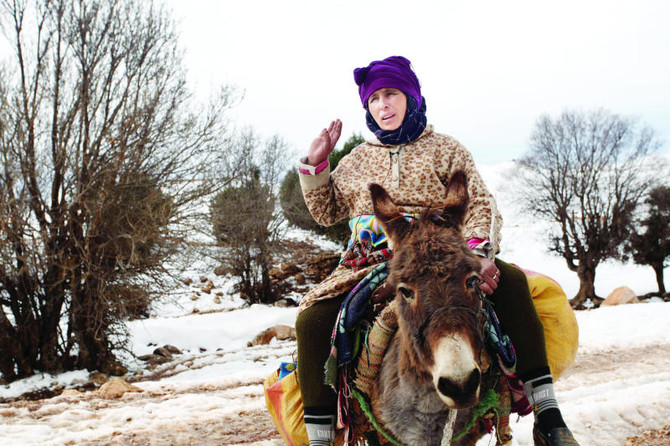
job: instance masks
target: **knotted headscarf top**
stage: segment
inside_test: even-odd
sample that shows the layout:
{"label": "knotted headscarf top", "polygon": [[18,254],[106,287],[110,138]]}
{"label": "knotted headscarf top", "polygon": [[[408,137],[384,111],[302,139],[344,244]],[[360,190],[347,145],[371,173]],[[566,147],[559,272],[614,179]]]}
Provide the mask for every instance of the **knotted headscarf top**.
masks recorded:
{"label": "knotted headscarf top", "polygon": [[411,62],[407,59],[401,56],[392,56],[385,59],[371,62],[367,67],[358,68],[354,70],[354,79],[359,88],[359,94],[364,108],[367,108],[367,101],[372,93],[381,88],[395,88],[415,98],[419,109],[422,107],[422,100],[420,84],[418,79],[411,66]]}

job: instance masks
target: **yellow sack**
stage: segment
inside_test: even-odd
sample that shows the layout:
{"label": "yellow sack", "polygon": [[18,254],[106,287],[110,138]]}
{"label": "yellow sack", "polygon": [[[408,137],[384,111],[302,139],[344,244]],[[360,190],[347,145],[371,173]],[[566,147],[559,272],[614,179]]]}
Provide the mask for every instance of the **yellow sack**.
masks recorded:
{"label": "yellow sack", "polygon": [[[265,395],[266,404],[274,423],[281,435],[285,443],[289,446],[308,446],[309,442],[304,422],[304,408],[294,363],[284,363],[281,368],[272,373],[263,384]],[[290,372],[279,380],[280,371],[283,367],[283,372]]]}
{"label": "yellow sack", "polygon": [[544,327],[547,353],[549,364],[554,380],[558,379],[561,374],[574,362],[578,347],[578,324],[574,313],[562,288],[551,278],[529,270],[521,270],[526,274],[531,295],[539,317]]}

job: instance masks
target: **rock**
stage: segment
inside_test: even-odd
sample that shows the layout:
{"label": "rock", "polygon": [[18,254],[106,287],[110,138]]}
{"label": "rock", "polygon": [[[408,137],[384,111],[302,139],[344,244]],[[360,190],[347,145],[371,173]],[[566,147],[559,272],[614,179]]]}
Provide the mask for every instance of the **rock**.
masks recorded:
{"label": "rock", "polygon": [[156,355],[164,357],[170,359],[172,359],[172,355],[170,351],[163,347],[159,347],[153,351],[153,354]]}
{"label": "rock", "polygon": [[612,306],[624,304],[639,303],[641,302],[637,297],[634,291],[630,288],[626,286],[622,286],[615,289],[610,294],[601,304],[601,306]]}
{"label": "rock", "polygon": [[142,355],[137,358],[141,360],[147,362],[148,368],[151,369],[155,368],[158,365],[163,364],[168,362],[172,359],[161,355],[153,354],[148,355]]}
{"label": "rock", "polygon": [[89,376],[89,381],[99,385],[106,383],[108,380],[108,376],[100,372],[91,372]]}
{"label": "rock", "polygon": [[214,304],[221,304],[220,296],[216,295],[215,296],[213,299]]}
{"label": "rock", "polygon": [[297,305],[294,301],[289,299],[283,298],[284,299],[280,299],[275,302],[274,301],[274,306],[282,308],[286,308],[293,307],[297,306]]}
{"label": "rock", "polygon": [[304,285],[306,282],[306,278],[304,274],[303,273],[299,273],[294,276],[294,278],[295,280],[298,285]]}
{"label": "rock", "polygon": [[206,283],[208,280],[209,279],[205,276],[200,276],[199,280],[200,280],[201,283]]}
{"label": "rock", "polygon": [[302,271],[301,270],[297,265],[296,265],[292,263],[282,263],[281,266],[281,270],[285,276],[292,276]]}
{"label": "rock", "polygon": [[83,395],[83,393],[75,389],[66,389],[59,395],[62,397],[78,397],[82,395]]}
{"label": "rock", "polygon": [[265,345],[269,344],[272,339],[275,338],[278,340],[296,340],[296,333],[295,328],[285,325],[277,325],[267,329],[257,335],[248,345],[251,346],[261,345]]}
{"label": "rock", "polygon": [[222,276],[226,275],[227,271],[227,269],[225,266],[221,265],[217,267],[213,270],[214,274],[218,276]]}
{"label": "rock", "polygon": [[275,278],[282,279],[284,276],[283,271],[280,269],[282,268],[274,267],[270,269],[270,270],[268,273],[271,278]]}
{"label": "rock", "polygon": [[189,284],[190,286],[193,282],[193,279],[189,277],[182,279],[182,283],[183,283],[188,286]]}
{"label": "rock", "polygon": [[321,254],[309,260],[306,271],[306,276],[314,282],[321,282],[339,265],[340,255],[336,253],[327,253],[325,254]]}
{"label": "rock", "polygon": [[140,392],[144,391],[140,388],[127,383],[124,379],[120,378],[113,378],[113,379],[102,385],[98,391],[98,394],[104,398],[119,398],[128,392]]}
{"label": "rock", "polygon": [[121,364],[117,362],[113,362],[115,363],[109,364],[101,371],[102,371],[107,374],[113,376],[122,376],[129,372],[128,371],[127,367],[126,367]]}
{"label": "rock", "polygon": [[172,345],[167,344],[162,347],[171,354],[182,354],[182,351],[178,348]]}
{"label": "rock", "polygon": [[214,286],[212,282],[208,280],[201,288],[202,291],[207,294],[210,294]]}

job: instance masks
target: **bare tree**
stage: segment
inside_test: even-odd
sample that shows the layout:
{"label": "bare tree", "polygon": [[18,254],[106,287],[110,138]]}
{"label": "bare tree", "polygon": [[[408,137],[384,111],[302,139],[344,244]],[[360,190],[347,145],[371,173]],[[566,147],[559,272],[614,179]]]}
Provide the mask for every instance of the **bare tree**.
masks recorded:
{"label": "bare tree", "polygon": [[226,269],[239,279],[237,287],[244,299],[251,303],[271,303],[279,298],[277,290],[271,281],[270,270],[273,266],[274,252],[282,232],[284,220],[277,198],[280,181],[287,167],[287,144],[276,135],[264,142],[250,129],[246,129],[240,136],[234,150],[235,154],[229,158],[234,168],[241,173],[231,185],[216,195],[210,206],[214,237],[225,250],[221,260]]}
{"label": "bare tree", "polygon": [[0,75],[0,272],[0,370],[7,381],[39,371],[53,372],[71,368],[97,369],[109,373],[122,372],[113,351],[123,343],[123,325],[118,322],[130,311],[141,311],[151,297],[152,284],[162,277],[164,261],[182,242],[176,230],[185,227],[191,205],[213,190],[206,168],[219,153],[225,137],[224,113],[234,97],[227,88],[203,110],[194,106],[186,87],[177,36],[167,12],[151,3],[138,0],[70,0],[36,1],[0,0],[1,24],[15,54]]}
{"label": "bare tree", "polygon": [[555,119],[545,115],[538,120],[531,136],[530,150],[518,163],[523,186],[520,194],[528,211],[555,224],[549,236],[550,250],[563,256],[569,269],[577,273],[580,281],[579,291],[571,301],[572,307],[581,307],[589,300],[598,306],[602,299],[596,296],[594,283],[597,266],[605,259],[621,257],[622,243],[629,237],[634,209],[649,187],[646,162],[658,146],[650,129],[639,129],[634,120],[600,110],[586,114],[568,110]]}
{"label": "bare tree", "polygon": [[666,289],[664,281],[664,269],[670,256],[670,187],[660,186],[651,190],[645,201],[647,208],[646,216],[639,221],[639,227],[636,232],[631,233],[627,250],[632,253],[633,258],[636,263],[644,265],[650,265],[654,271],[658,287],[657,295],[662,296],[666,294]]}

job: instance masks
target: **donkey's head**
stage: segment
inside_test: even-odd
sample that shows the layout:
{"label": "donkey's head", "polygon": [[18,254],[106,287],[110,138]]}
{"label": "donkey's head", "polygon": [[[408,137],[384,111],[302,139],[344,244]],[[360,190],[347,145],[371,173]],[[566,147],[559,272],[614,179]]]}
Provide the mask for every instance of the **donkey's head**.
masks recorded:
{"label": "donkey's head", "polygon": [[439,396],[449,408],[463,409],[472,406],[479,396],[483,354],[480,321],[481,302],[478,289],[479,261],[466,244],[461,233],[468,203],[467,178],[464,172],[456,171],[449,181],[446,202],[443,208],[424,212],[419,219],[409,221],[403,216],[383,187],[373,184],[370,189],[375,214],[393,245],[394,252],[388,283],[395,287],[399,324],[397,336],[402,351],[400,368],[422,380],[431,380]]}

